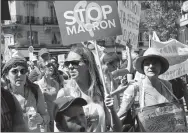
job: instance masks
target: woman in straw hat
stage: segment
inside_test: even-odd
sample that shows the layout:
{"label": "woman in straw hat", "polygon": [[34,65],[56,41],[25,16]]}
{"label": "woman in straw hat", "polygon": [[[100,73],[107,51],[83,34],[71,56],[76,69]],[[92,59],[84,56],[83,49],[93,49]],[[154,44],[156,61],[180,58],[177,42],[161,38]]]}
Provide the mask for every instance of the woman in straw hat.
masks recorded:
{"label": "woman in straw hat", "polygon": [[159,104],[173,101],[174,98],[177,99],[173,94],[172,92],[172,88],[171,84],[167,81],[158,78],[159,76],[160,75],[164,73],[168,70],[169,66],[168,60],[161,56],[158,50],[154,48],[148,48],[145,52],[143,56],[140,57],[136,60],[135,67],[138,72],[145,75],[140,81],[134,83],[128,86],[128,87],[124,92],[122,103],[119,111],[118,112],[118,116],[121,117],[125,115],[126,115],[128,109],[130,109],[133,104],[135,100],[136,96],[138,96],[139,100],[138,99],[138,104],[141,108],[143,107],[155,105]]}

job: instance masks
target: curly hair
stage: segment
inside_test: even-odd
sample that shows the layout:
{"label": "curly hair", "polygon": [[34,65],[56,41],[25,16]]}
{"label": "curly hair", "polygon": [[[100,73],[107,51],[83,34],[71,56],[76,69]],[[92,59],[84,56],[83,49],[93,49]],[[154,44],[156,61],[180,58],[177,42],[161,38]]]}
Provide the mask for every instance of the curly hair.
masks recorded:
{"label": "curly hair", "polygon": [[102,83],[100,79],[100,76],[96,63],[93,53],[87,48],[82,46],[73,46],[70,51],[71,53],[71,51],[76,53],[80,55],[84,61],[88,64],[88,66],[91,82],[90,86],[88,90],[89,96],[91,96],[92,99],[94,99],[94,93],[95,95],[97,91],[98,92],[97,90],[98,88],[102,96],[102,98],[104,98],[104,94],[103,87]]}

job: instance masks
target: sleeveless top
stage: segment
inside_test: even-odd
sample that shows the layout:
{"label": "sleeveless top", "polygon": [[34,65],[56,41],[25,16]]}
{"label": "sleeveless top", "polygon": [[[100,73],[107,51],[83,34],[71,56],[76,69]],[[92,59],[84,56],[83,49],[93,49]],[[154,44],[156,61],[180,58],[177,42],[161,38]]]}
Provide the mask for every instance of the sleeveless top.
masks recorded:
{"label": "sleeveless top", "polygon": [[125,106],[123,111],[121,108],[123,108],[124,107],[120,107],[120,111],[118,112],[126,112],[132,107],[137,108],[141,107],[142,108],[146,106],[150,106],[154,105],[168,102],[172,102],[173,101],[175,96],[173,94],[172,88],[171,84],[167,81],[163,80],[160,79],[161,85],[161,90],[160,92],[156,89],[153,87],[149,85],[145,82],[145,79],[143,79],[139,81],[141,82],[134,83],[136,84],[131,85],[125,90],[123,95],[122,102],[121,106]]}

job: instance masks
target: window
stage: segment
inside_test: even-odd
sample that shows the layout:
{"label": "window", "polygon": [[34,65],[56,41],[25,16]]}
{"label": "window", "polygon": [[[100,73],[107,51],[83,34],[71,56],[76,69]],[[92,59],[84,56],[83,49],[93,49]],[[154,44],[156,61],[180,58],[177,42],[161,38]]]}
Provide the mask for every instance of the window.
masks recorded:
{"label": "window", "polygon": [[60,32],[53,32],[51,36],[52,36],[51,43],[54,44],[61,44],[61,37]]}
{"label": "window", "polygon": [[[32,31],[32,42],[31,44],[38,44],[38,32],[36,31]],[[30,43],[31,37],[30,33],[31,33],[30,31],[27,31],[27,38]]]}
{"label": "window", "polygon": [[6,34],[5,36],[4,34],[4,43],[7,45],[14,45],[14,41],[15,41],[14,39],[14,35],[10,34]]}
{"label": "window", "polygon": [[33,4],[27,4],[27,16],[31,16],[34,17],[34,9],[35,5]]}

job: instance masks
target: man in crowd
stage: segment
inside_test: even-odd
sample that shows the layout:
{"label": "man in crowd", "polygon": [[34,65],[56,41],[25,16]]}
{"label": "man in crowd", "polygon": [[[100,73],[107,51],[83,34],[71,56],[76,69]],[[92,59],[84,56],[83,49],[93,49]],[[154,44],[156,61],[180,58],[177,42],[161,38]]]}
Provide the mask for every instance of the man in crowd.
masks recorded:
{"label": "man in crowd", "polygon": [[49,49],[43,48],[39,51],[38,55],[39,57],[39,61],[45,62],[50,60],[51,59],[50,54],[48,50]]}
{"label": "man in crowd", "polygon": [[83,106],[87,105],[87,102],[82,98],[74,98],[70,96],[66,96],[64,97],[60,97],[58,98],[54,101],[56,105],[54,111],[55,118],[55,122],[56,122],[54,127],[55,127],[54,131],[57,132],[87,132],[87,122],[83,108]]}
{"label": "man in crowd", "polygon": [[31,64],[33,65],[33,69],[30,71],[29,76],[30,81],[34,82],[39,80],[41,73],[39,69],[37,64],[37,60],[38,60],[36,56],[34,55],[31,60]]}

